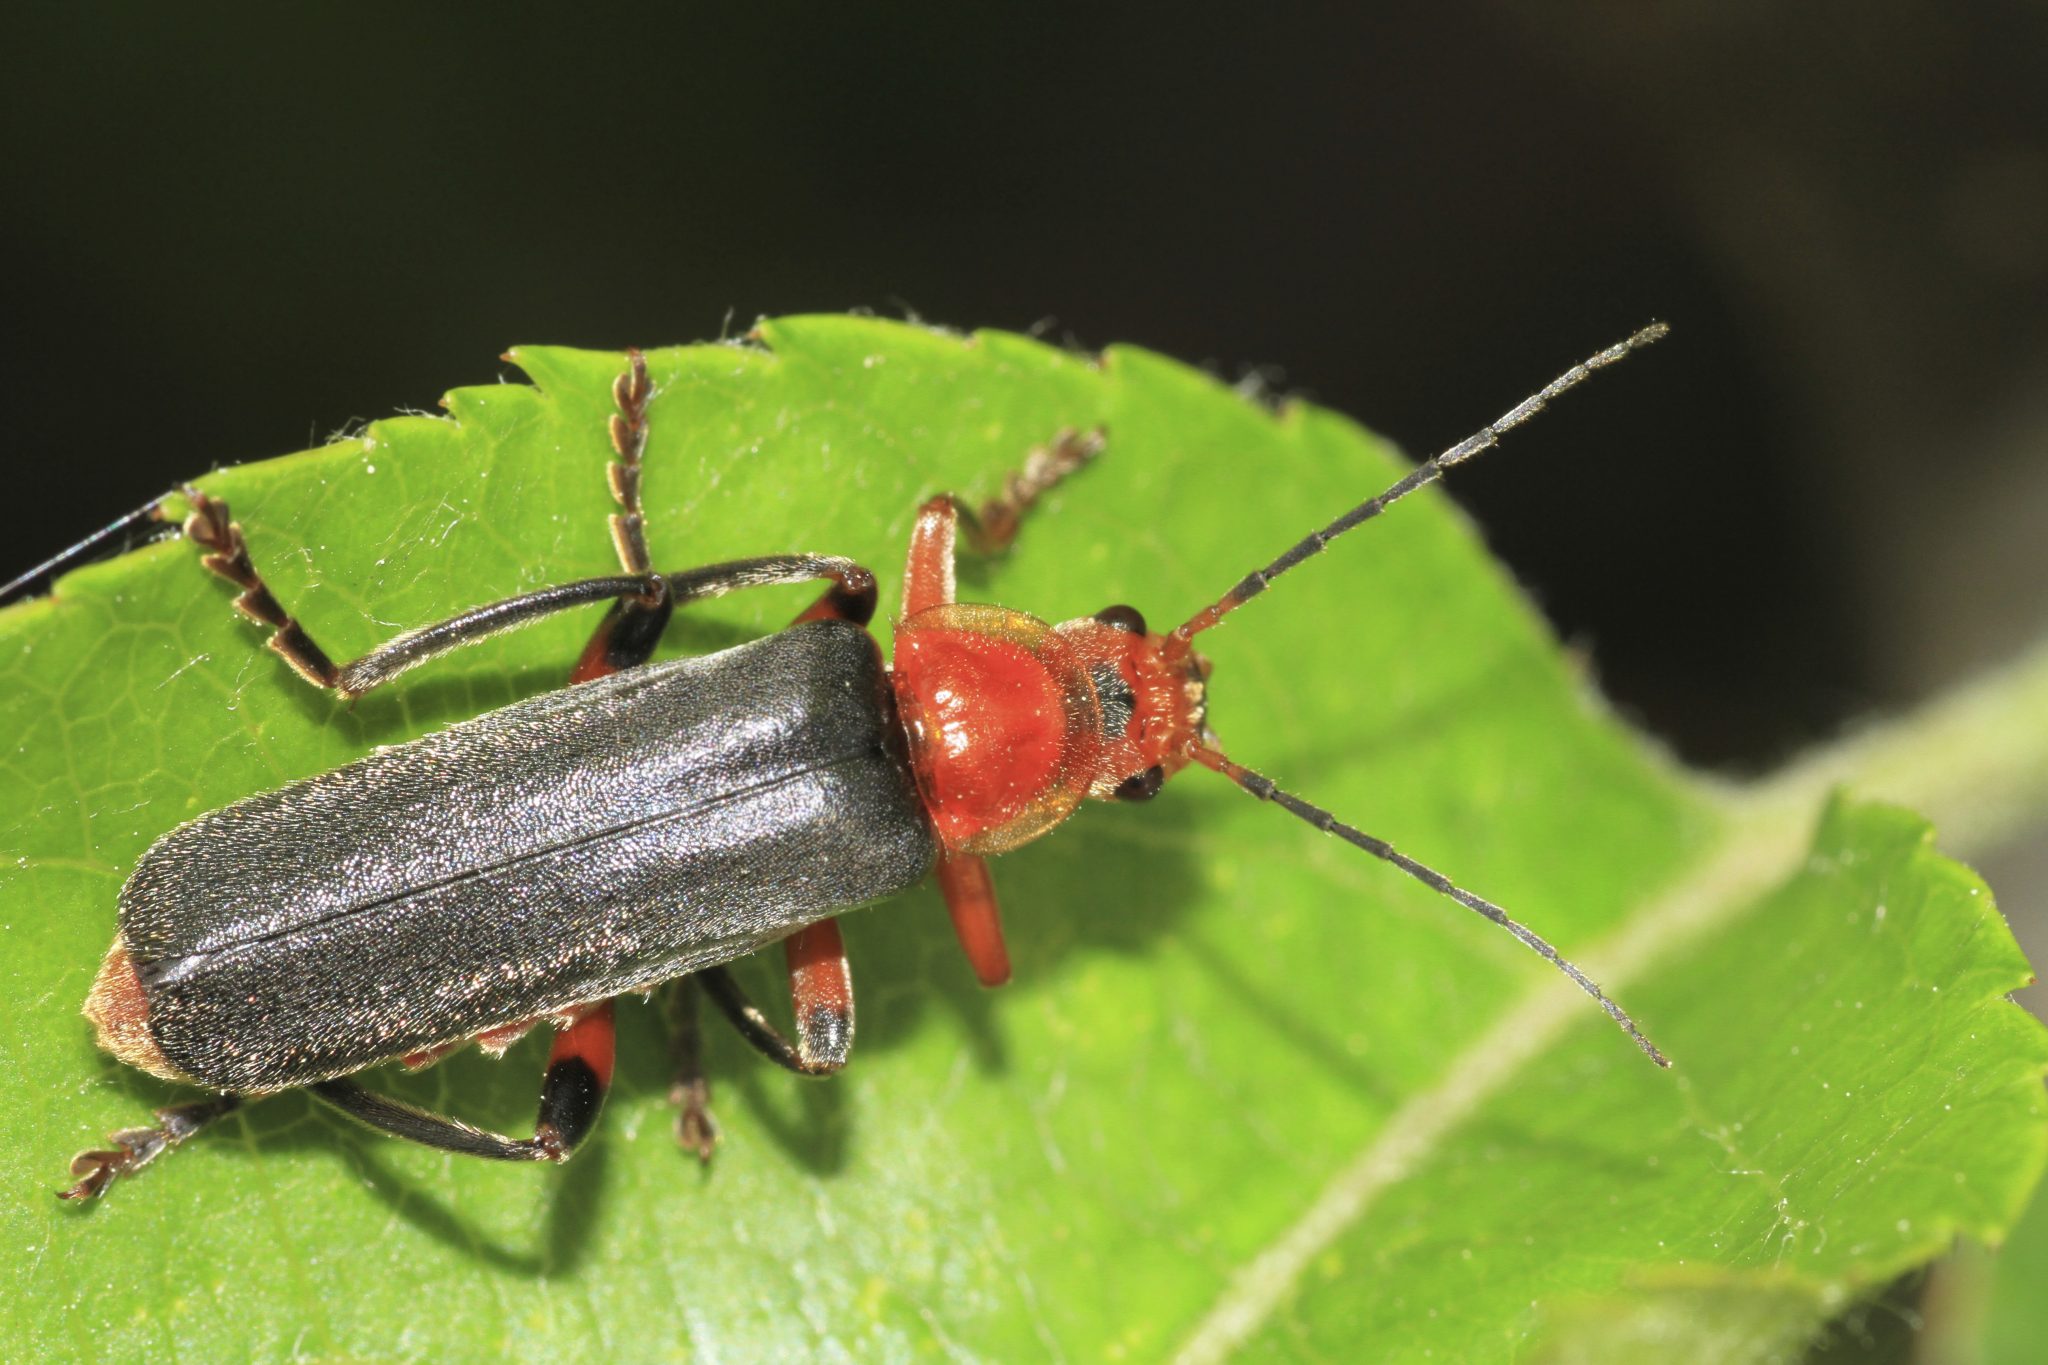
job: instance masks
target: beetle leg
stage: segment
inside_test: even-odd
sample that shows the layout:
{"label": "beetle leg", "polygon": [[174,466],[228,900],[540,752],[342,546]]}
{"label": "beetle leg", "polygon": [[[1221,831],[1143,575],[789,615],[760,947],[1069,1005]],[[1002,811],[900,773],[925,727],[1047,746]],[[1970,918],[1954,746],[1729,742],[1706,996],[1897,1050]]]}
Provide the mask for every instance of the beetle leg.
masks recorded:
{"label": "beetle leg", "polygon": [[813,923],[783,941],[798,1035],[793,1044],[778,1031],[723,967],[710,968],[675,982],[677,1013],[673,1053],[677,1069],[669,1100],[678,1105],[677,1134],[679,1143],[708,1161],[720,1135],[709,1111],[710,1085],[702,1067],[699,1019],[699,981],[747,1042],[779,1065],[803,1075],[822,1076],[839,1070],[848,1061],[854,1033],[854,1009],[850,969],[835,919]]}
{"label": "beetle leg", "polygon": [[273,629],[266,644],[304,678],[322,688],[340,688],[340,671],[304,628],[284,610],[253,565],[241,526],[233,520],[227,503],[188,485],[182,490],[191,507],[183,527],[185,537],[209,551],[202,559],[203,566],[242,590],[233,603],[242,614]]}
{"label": "beetle leg", "polygon": [[1000,906],[985,857],[942,853],[934,870],[958,938],[981,985],[992,988],[1003,985],[1010,979],[1011,969],[1000,918]]}
{"label": "beetle leg", "polygon": [[122,1130],[109,1136],[113,1149],[83,1151],[71,1161],[70,1173],[81,1178],[75,1186],[59,1192],[59,1197],[76,1201],[95,1199],[116,1179],[131,1174],[214,1121],[240,1108],[246,1100],[238,1094],[226,1094],[157,1110],[158,1127]]}
{"label": "beetle leg", "polygon": [[956,595],[956,557],[957,527],[965,506],[950,494],[940,494],[921,505],[912,530],[905,570],[901,614],[906,620],[930,608],[954,603]]}
{"label": "beetle leg", "polygon": [[999,554],[1013,543],[1025,515],[1046,492],[1101,454],[1106,444],[1102,428],[1086,433],[1067,428],[1058,433],[1048,445],[1032,450],[1020,469],[1005,476],[1002,492],[963,518],[971,550],[983,556]]}
{"label": "beetle leg", "polygon": [[674,596],[665,580],[655,575],[577,581],[477,608],[444,622],[407,632],[356,660],[338,667],[296,619],[286,612],[253,565],[242,528],[233,520],[228,504],[188,484],[182,491],[192,508],[184,524],[185,536],[208,551],[201,564],[242,589],[234,604],[245,616],[273,628],[267,644],[308,681],[352,699],[431,657],[563,610],[636,594],[652,610],[664,610]]}
{"label": "beetle leg", "polygon": [[701,991],[694,975],[677,978],[669,987],[673,1006],[672,1056],[675,1069],[668,1100],[678,1107],[675,1129],[677,1144],[696,1153],[701,1162],[709,1163],[721,1133],[710,1111],[710,1084],[702,1063]]}
{"label": "beetle leg", "polygon": [[798,1031],[794,1044],[769,1021],[725,967],[711,967],[698,973],[706,992],[748,1043],[777,1064],[800,1075],[823,1076],[839,1070],[848,1060],[853,1039],[854,1012],[850,972],[835,920],[822,920],[784,940]]}
{"label": "beetle leg", "polygon": [[[1014,541],[1024,516],[1045,492],[1101,454],[1106,441],[1101,428],[1083,435],[1070,429],[1060,433],[1049,445],[1032,452],[1021,469],[1006,476],[1002,494],[982,504],[978,512],[953,494],[942,494],[927,501],[918,511],[906,563],[902,613],[906,617],[955,600],[958,542],[963,529],[970,549],[981,555],[1000,553]],[[982,857],[947,855],[941,856],[935,871],[960,941],[982,985],[993,987],[1006,983],[1011,975],[992,878]]]}
{"label": "beetle leg", "polygon": [[652,393],[644,355],[635,347],[627,350],[628,370],[614,381],[613,394],[617,411],[609,420],[610,441],[618,458],[606,468],[609,486],[622,511],[609,519],[612,536],[624,573],[643,576],[651,571],[651,557],[646,543],[640,497],[641,465],[647,439],[647,405]]}
{"label": "beetle leg", "polygon": [[[647,607],[657,607],[665,597],[674,607],[755,587],[831,580],[838,591],[855,598],[872,593],[873,573],[850,560],[832,556],[793,554],[730,561],[642,579],[618,576],[573,581],[471,609],[455,617],[406,632],[339,669],[343,695],[356,696],[436,657],[567,608],[620,599],[638,593]],[[651,651],[651,635],[644,646]]]}
{"label": "beetle leg", "polygon": [[[640,498],[642,463],[648,434],[647,407],[652,391],[643,354],[633,348],[627,352],[629,369],[614,381],[613,394],[617,411],[609,420],[610,437],[617,459],[607,467],[609,486],[622,511],[609,519],[613,540],[625,574],[646,576],[651,568]],[[677,590],[667,602],[650,604],[637,595],[621,596],[595,631],[572,674],[571,682],[582,682],[644,663],[651,657],[670,618],[675,601],[685,590],[680,583],[671,583]],[[852,571],[828,574],[833,582],[810,608],[796,618],[796,623],[832,619],[866,625],[873,617],[879,595],[871,573],[852,565]]]}
{"label": "beetle leg", "polygon": [[849,1059],[854,1036],[855,1014],[850,967],[836,919],[826,919],[812,923],[783,941],[797,1031],[796,1050],[806,1074],[825,1074],[843,1067]]}
{"label": "beetle leg", "polygon": [[[237,602],[246,613],[276,626],[270,644],[306,678],[351,700],[419,665],[454,650],[569,609],[630,598],[651,611],[755,587],[832,580],[832,593],[854,602],[873,594],[873,575],[866,568],[840,557],[797,554],[731,561],[675,573],[576,580],[473,608],[447,620],[409,630],[353,661],[336,667],[284,611],[249,564],[245,542],[225,503],[189,486],[184,493],[196,508],[187,523],[188,533],[201,545],[224,544],[229,549],[206,556],[206,566],[247,587]],[[665,615],[645,618],[620,648],[650,653]],[[599,665],[595,677],[617,668]]]}
{"label": "beetle leg", "polygon": [[[647,436],[647,407],[652,391],[644,357],[638,349],[628,349],[628,370],[614,381],[613,394],[617,411],[609,418],[609,432],[616,459],[606,467],[609,488],[622,511],[609,517],[611,536],[625,575],[644,577],[651,573],[651,559],[646,541],[640,494],[642,462]],[[638,593],[617,598],[587,643],[571,675],[571,682],[584,682],[644,663],[651,657],[673,613],[673,597],[651,603]]]}
{"label": "beetle leg", "polygon": [[545,1071],[533,1142],[541,1146],[547,1160],[565,1161],[593,1128],[611,1084],[615,1054],[614,1004],[607,999],[590,1010],[556,1035]]}
{"label": "beetle leg", "polygon": [[307,1086],[315,1095],[368,1126],[437,1149],[498,1160],[565,1162],[592,1129],[610,1085],[614,1054],[613,1004],[608,1000],[590,1010],[557,1035],[544,1077],[535,1134],[529,1139],[514,1139],[378,1094],[345,1076]]}
{"label": "beetle leg", "polygon": [[986,557],[1004,552],[1014,541],[1024,517],[1044,493],[1097,457],[1105,447],[1105,435],[1100,428],[1086,434],[1070,429],[1058,433],[1050,443],[1031,452],[1020,469],[1005,476],[1002,492],[976,508],[954,494],[940,494],[923,504],[914,525],[905,576],[903,615],[907,617],[931,606],[949,604],[955,600],[955,565],[959,532],[964,531],[969,550]]}

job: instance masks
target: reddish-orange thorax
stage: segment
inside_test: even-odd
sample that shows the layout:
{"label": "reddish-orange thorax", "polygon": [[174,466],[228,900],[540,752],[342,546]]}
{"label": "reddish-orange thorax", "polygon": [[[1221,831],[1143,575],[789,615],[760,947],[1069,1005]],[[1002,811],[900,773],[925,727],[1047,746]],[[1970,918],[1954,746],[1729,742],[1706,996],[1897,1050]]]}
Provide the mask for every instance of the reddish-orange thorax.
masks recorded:
{"label": "reddish-orange thorax", "polygon": [[1162,637],[1129,632],[1089,617],[1054,626],[1027,614],[984,604],[949,604],[928,609],[898,623],[892,677],[917,779],[936,832],[949,853],[984,855],[1013,849],[1063,820],[1087,796],[1110,797],[1127,781],[1157,767],[1165,777],[1183,766],[1202,733],[1204,663],[1192,655],[1179,667],[1165,662]]}

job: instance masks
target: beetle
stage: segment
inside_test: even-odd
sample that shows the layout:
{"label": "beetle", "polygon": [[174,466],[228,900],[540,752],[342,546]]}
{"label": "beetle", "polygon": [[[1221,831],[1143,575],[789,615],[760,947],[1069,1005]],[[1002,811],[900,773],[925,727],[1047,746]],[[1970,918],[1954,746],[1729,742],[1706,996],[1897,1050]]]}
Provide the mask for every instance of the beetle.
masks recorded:
{"label": "beetle", "polygon": [[[609,604],[563,689],[532,697],[198,817],[152,844],[120,891],[117,932],[83,1008],[103,1049],[151,1075],[213,1091],[74,1159],[64,1198],[85,1201],[250,1100],[296,1088],[383,1132],[449,1151],[509,1161],[565,1161],[592,1130],[612,1076],[614,999],[666,986],[679,996],[678,1139],[707,1160],[717,1139],[696,1033],[700,994],[772,1061],[809,1076],[846,1064],[855,1034],[851,975],[835,916],[935,877],[974,973],[991,987],[1011,971],[987,859],[1045,834],[1088,798],[1146,800],[1186,766],[1201,765],[1495,921],[1572,978],[1659,1065],[1670,1064],[1622,1009],[1544,940],[1493,904],[1226,757],[1206,722],[1209,666],[1192,641],[1341,535],[1496,443],[1566,390],[1665,334],[1658,323],[1576,365],[1496,420],[1304,539],[1164,634],[1123,604],[1056,626],[1009,608],[956,601],[955,555],[1001,551],[1040,497],[1102,453],[1104,433],[1065,432],[1030,456],[979,509],[943,493],[920,506],[910,539],[892,663],[867,631],[878,597],[875,575],[848,559],[812,554],[765,556],[665,574],[653,571],[639,494],[653,385],[637,350],[614,385],[611,535],[622,573],[546,587],[406,632],[354,661],[337,665],[267,587],[225,502],[188,485],[183,530],[284,662],[312,684],[352,700],[449,651],[567,609]],[[542,1022],[556,1026],[532,1137],[515,1139],[378,1095],[355,1075],[390,1060],[421,1066],[469,1042],[498,1053]],[[677,606],[756,585],[823,582],[819,599],[783,631],[709,656],[649,662]],[[724,964],[779,941],[785,950],[795,1027],[789,1038],[749,1000]]]}

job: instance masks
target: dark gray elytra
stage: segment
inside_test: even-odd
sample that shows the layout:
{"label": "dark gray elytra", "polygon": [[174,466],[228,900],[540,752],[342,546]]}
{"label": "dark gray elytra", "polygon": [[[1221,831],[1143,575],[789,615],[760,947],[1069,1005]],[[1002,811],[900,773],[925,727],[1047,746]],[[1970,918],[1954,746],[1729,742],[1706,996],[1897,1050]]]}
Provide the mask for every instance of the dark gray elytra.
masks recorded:
{"label": "dark gray elytra", "polygon": [[200,1084],[245,1094],[303,1085],[520,1019],[636,990],[755,950],[806,924],[917,884],[935,858],[877,648],[860,626],[824,620],[710,656],[642,667],[507,707],[198,818],[151,847],[120,894],[122,936],[148,995],[150,1028],[165,1060]]}

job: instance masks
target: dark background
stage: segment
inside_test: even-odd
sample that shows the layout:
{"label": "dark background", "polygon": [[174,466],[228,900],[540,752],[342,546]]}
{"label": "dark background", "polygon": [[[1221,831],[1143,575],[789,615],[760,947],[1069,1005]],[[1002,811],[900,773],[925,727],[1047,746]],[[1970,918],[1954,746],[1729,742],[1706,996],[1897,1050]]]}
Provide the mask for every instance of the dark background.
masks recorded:
{"label": "dark background", "polygon": [[[567,6],[179,6],[76,3],[10,7],[0,34],[7,520],[0,580],[198,471],[313,445],[337,430],[493,377],[510,343],[655,344],[711,338],[768,313],[865,308],[954,326],[1031,330],[1085,347],[1128,340],[1345,410],[1420,454],[1462,436],[1573,360],[1659,317],[1675,334],[1452,479],[1456,494],[1627,712],[1693,762],[1741,775],[1967,677],[2043,636],[2048,599],[2048,14],[2035,4],[1666,2],[1099,6],[673,4],[568,19]],[[2038,955],[2048,944],[2027,887],[2048,885],[2039,841],[1987,861],[1987,875]]]}
{"label": "dark background", "polygon": [[1673,340],[1573,399],[1453,484],[1497,546],[1629,712],[1695,762],[1744,773],[2009,655],[2045,624],[2039,533],[2048,523],[2048,18],[2023,5],[1531,4],[1101,7],[670,5],[567,21],[563,8],[15,6],[4,46],[7,473],[14,503],[1,578],[204,468],[280,453],[498,373],[501,349],[527,340],[613,346],[707,339],[765,313],[863,308],[956,326],[1031,329],[1087,347],[1128,340],[1341,408],[1420,453],[1467,433],[1567,363],[1657,317],[1674,322]]}

